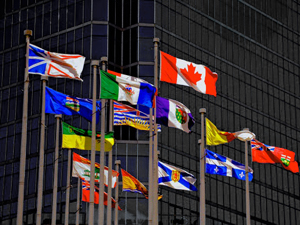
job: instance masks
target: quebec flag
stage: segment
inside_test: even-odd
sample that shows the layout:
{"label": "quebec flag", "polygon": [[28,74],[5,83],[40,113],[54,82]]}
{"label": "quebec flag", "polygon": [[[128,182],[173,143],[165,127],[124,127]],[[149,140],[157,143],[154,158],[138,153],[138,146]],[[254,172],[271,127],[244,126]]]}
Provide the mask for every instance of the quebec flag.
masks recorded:
{"label": "quebec flag", "polygon": [[49,76],[57,78],[65,78],[76,79],[82,81],[80,77],[84,65],[85,59],[83,56],[74,54],[64,54],[52,52],[47,51],[34,45],[30,44],[29,47],[28,73],[33,74],[38,74],[44,76]]}
{"label": "quebec flag", "polygon": [[[206,173],[232,177],[242,180],[245,180],[245,165],[244,165],[229,158],[218,154],[206,149]],[[253,177],[253,171],[249,166],[249,181],[252,181]]]}
{"label": "quebec flag", "polygon": [[163,163],[159,161],[158,164],[158,184],[161,185],[167,186],[172,188],[180,190],[193,191],[197,191],[197,189],[194,185],[195,181],[196,183],[196,178],[191,174],[185,171],[174,166]]}

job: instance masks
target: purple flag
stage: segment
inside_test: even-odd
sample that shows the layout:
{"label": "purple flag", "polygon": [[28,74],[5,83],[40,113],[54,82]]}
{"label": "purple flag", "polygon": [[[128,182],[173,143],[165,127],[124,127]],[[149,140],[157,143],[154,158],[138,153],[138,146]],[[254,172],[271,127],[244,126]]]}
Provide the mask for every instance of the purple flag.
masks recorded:
{"label": "purple flag", "polygon": [[193,117],[190,111],[186,106],[181,103],[171,99],[167,99],[157,96],[156,97],[156,122],[165,126],[177,128],[189,133],[191,132],[191,128],[194,124],[195,122]]}

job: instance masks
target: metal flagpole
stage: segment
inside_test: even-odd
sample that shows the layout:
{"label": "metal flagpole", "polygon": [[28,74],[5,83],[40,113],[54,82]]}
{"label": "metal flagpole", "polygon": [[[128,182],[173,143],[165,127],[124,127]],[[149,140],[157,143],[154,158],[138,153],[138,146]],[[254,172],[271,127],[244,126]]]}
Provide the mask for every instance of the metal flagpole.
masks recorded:
{"label": "metal flagpole", "polygon": [[30,40],[30,36],[32,36],[32,31],[30,30],[26,30],[25,29],[24,34],[26,37],[26,66],[24,76],[24,85],[23,106],[22,128],[21,146],[20,157],[19,187],[18,200],[17,220],[17,224],[23,224],[23,217],[24,197],[25,174],[26,164],[26,153],[27,137],[27,133],[28,101],[28,91],[29,83],[28,66],[29,46]]}
{"label": "metal flagpole", "polygon": [[60,118],[62,118],[62,116],[61,114],[57,114],[56,116],[55,114],[56,122],[56,143],[55,147],[54,166],[54,175],[53,186],[53,190],[52,209],[52,220],[51,224],[54,225],[56,224],[57,205],[57,196],[58,178],[58,167],[59,149],[59,130]]}
{"label": "metal flagpole", "polygon": [[45,132],[45,94],[46,82],[49,78],[45,76],[41,76],[42,84],[42,102],[41,123],[40,140],[40,144],[39,163],[39,173],[38,184],[37,203],[37,207],[36,224],[39,225],[41,224],[42,209],[43,191],[43,187],[44,167],[44,152]]}
{"label": "metal flagpole", "polygon": [[67,174],[67,178],[66,191],[66,195],[65,212],[65,223],[63,224],[68,225],[69,219],[69,206],[70,192],[71,184],[70,186],[70,181],[71,165],[71,149],[68,149],[68,157]]}
{"label": "metal flagpole", "polygon": [[204,127],[205,121],[205,116],[206,110],[205,108],[201,108],[199,112],[200,112],[201,116],[201,142],[199,139],[200,145],[200,225],[204,225],[206,224],[205,205],[205,166],[206,162],[205,151],[205,142],[204,135],[205,131]]}
{"label": "metal flagpole", "polygon": [[[99,67],[99,60],[93,60],[91,61],[91,65],[93,68],[93,105],[92,124],[92,134],[91,153],[91,160],[90,179],[90,185],[91,189],[89,190],[93,190],[93,189],[95,185],[95,165],[96,137],[96,102],[97,82],[97,67]],[[93,225],[94,223],[94,192],[95,191],[90,191],[89,211],[89,225]]]}
{"label": "metal flagpole", "polygon": [[[118,209],[119,193],[119,178],[117,178],[117,181],[115,189],[115,202],[116,200],[115,209],[115,216],[114,225],[118,225]],[[115,163],[115,169],[118,173],[119,171],[119,166],[121,163],[121,161],[120,160],[116,160]]]}
{"label": "metal flagpole", "polygon": [[[248,158],[248,142],[249,141],[245,140],[245,165],[246,181],[246,224],[249,225],[251,224],[250,217],[250,204],[249,187],[249,177]],[[249,129],[248,128],[244,128],[243,131],[248,131],[249,133]]]}
{"label": "metal flagpole", "polygon": [[148,184],[148,225],[152,225],[153,215],[153,121],[152,123],[153,111],[151,107],[150,110],[149,117],[150,117],[149,121],[150,125],[149,128],[149,167]]}
{"label": "metal flagpole", "polygon": [[[103,205],[104,199],[104,175],[105,153],[105,120],[106,112],[105,114],[106,106],[106,101],[105,99],[101,99],[101,137],[100,156],[100,170],[99,199],[98,223],[99,225],[103,225],[104,223],[104,203]],[[102,66],[102,70],[105,71],[106,69],[107,57],[101,57]]]}
{"label": "metal flagpole", "polygon": [[[109,171],[108,172],[108,195],[107,200],[108,198],[107,209],[107,224],[111,224],[111,219],[112,221],[111,214],[112,210],[111,206],[112,204],[111,200],[112,194],[112,187],[111,189],[112,183],[112,151],[113,150],[109,151],[108,166]],[[111,100],[109,100],[110,107],[109,114],[109,131],[112,132],[113,130],[113,116],[114,112],[113,101]]]}
{"label": "metal flagpole", "polygon": [[80,196],[81,184],[81,180],[80,178],[76,179],[78,180],[77,185],[77,202],[76,209],[77,207],[76,216],[76,225],[79,225],[80,213],[80,204],[81,200]]}
{"label": "metal flagpole", "polygon": [[[154,185],[153,192],[153,209],[154,207],[153,214],[153,224],[157,225],[158,223],[158,200],[157,196],[158,188],[158,154],[157,150],[158,146],[158,136],[156,120],[156,98],[154,98],[154,145],[153,158],[154,156],[153,165],[153,187]],[[158,50],[159,38],[155,38],[153,39],[154,45],[154,84],[157,90],[158,90]]]}

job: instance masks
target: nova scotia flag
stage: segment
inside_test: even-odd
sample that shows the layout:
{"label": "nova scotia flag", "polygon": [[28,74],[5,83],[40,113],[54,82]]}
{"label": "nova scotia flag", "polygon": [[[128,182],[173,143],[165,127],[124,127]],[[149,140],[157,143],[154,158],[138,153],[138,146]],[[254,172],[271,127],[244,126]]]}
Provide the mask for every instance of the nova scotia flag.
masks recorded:
{"label": "nova scotia flag", "polygon": [[163,163],[159,161],[158,164],[158,184],[161,185],[167,186],[175,189],[182,190],[193,191],[197,191],[197,189],[194,185],[195,181],[196,183],[196,178],[191,174],[181,169],[177,168],[174,166]]}
{"label": "nova scotia flag", "polygon": [[[241,180],[245,180],[245,174],[246,176],[245,169],[245,165],[244,165],[229,158],[218,154],[213,152],[209,150],[206,150],[206,173],[232,177],[234,177]],[[249,180],[250,182],[253,178],[253,171],[249,166]]]}

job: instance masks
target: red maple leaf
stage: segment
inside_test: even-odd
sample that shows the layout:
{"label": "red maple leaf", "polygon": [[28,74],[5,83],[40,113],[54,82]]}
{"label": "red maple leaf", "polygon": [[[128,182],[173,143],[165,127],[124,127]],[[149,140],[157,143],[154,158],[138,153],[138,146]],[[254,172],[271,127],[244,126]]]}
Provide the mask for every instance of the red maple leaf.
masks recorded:
{"label": "red maple leaf", "polygon": [[196,66],[195,68],[192,64],[192,62],[189,66],[188,64],[188,70],[185,69],[187,68],[181,69],[180,70],[181,72],[184,77],[191,83],[195,85],[196,85],[197,82],[201,80],[201,78],[202,74],[200,74],[197,72],[195,73]]}

